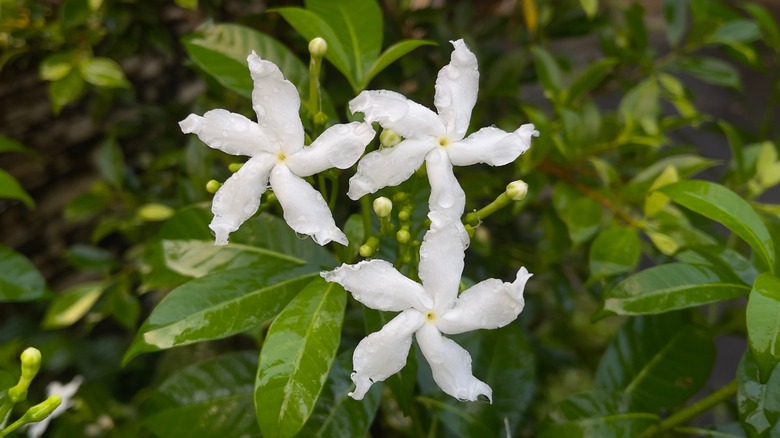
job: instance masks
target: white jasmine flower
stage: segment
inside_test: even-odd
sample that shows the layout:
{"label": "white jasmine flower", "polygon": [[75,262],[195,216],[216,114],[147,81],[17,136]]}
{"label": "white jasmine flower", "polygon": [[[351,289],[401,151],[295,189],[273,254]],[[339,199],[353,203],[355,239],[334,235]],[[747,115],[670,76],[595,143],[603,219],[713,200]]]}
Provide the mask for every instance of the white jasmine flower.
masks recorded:
{"label": "white jasmine flower", "polygon": [[75,376],[72,381],[64,385],[59,382],[55,381],[48,384],[46,390],[47,398],[55,394],[61,396],[62,400],[61,404],[46,418],[39,422],[30,424],[27,428],[28,437],[35,438],[42,436],[51,420],[61,415],[74,404],[73,399],[80,386],[83,382],[83,376]]}
{"label": "white jasmine flower", "polygon": [[414,333],[422,352],[431,367],[434,379],[444,392],[461,400],[477,400],[481,394],[492,401],[492,389],[472,375],[470,355],[466,350],[441,334],[456,334],[478,329],[492,329],[505,326],[514,320],[524,307],[523,293],[526,282],[531,276],[525,268],[520,268],[514,283],[505,283],[494,278],[478,283],[458,296],[458,292],[468,238],[462,225],[435,211],[429,215],[432,221],[431,229],[426,233],[420,249],[419,276],[423,284],[417,283],[399,273],[390,263],[382,260],[363,261],[354,265],[345,264],[332,271],[320,273],[326,280],[340,284],[362,303],[377,310],[401,312],[379,331],[371,334],[361,341],[354,352],[352,380],[357,386],[350,396],[360,401],[374,382],[381,381],[402,369],[405,364]]}
{"label": "white jasmine flower", "polygon": [[430,201],[432,209],[450,213],[450,217],[461,216],[465,206],[465,195],[452,172],[452,165],[464,166],[483,162],[496,167],[510,163],[530,147],[531,137],[539,135],[532,124],[525,124],[511,134],[492,126],[483,128],[464,139],[477,96],[479,75],[476,58],[462,40],[452,41],[454,47],[449,64],[440,70],[436,81],[434,101],[438,114],[398,93],[386,90],[363,91],[348,104],[352,112],[362,112],[367,122],[378,122],[383,128],[392,130],[406,139],[393,148],[385,148],[368,154],[359,162],[357,174],[351,178],[348,196],[354,200],[387,186],[395,186],[409,178],[425,160],[432,191]]}
{"label": "white jasmine flower", "polygon": [[254,85],[252,104],[258,119],[257,124],[239,114],[220,109],[209,111],[202,116],[192,114],[179,123],[184,133],[194,133],[209,146],[230,154],[249,156],[249,160],[221,186],[214,196],[212,207],[214,218],[210,225],[216,236],[216,245],[227,244],[229,234],[235,230],[258,210],[261,197],[269,183],[284,210],[284,220],[298,233],[309,235],[321,246],[333,241],[346,245],[348,241],[343,232],[336,226],[331,213],[322,195],[302,179],[333,167],[341,169],[353,166],[375,134],[370,124],[356,122],[332,126],[326,130],[308,147],[304,147],[304,130],[299,116],[300,98],[295,86],[284,78],[280,70],[274,63],[262,59],[253,51],[247,60]]}

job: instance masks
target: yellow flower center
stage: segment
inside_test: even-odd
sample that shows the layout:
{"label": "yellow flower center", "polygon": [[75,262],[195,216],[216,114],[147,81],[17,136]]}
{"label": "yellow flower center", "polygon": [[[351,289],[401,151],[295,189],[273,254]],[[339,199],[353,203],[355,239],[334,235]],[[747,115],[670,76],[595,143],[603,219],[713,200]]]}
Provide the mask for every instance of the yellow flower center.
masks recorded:
{"label": "yellow flower center", "polygon": [[433,311],[427,311],[425,315],[426,321],[430,323],[434,322],[436,319],[436,313]]}
{"label": "yellow flower center", "polygon": [[287,156],[286,156],[285,152],[281,151],[277,154],[277,161],[278,163],[282,163],[286,160]]}
{"label": "yellow flower center", "polygon": [[438,139],[438,144],[442,147],[446,147],[450,144],[450,140],[448,137],[444,136]]}

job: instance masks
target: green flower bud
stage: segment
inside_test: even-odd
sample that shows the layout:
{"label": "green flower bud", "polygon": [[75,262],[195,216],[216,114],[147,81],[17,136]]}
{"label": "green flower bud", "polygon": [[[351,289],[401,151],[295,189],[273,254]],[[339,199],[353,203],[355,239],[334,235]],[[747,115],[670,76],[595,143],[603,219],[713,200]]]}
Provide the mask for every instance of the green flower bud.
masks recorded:
{"label": "green flower bud", "polygon": [[213,180],[208,181],[206,185],[206,188],[207,192],[212,193],[212,194],[217,192],[217,191],[222,185],[223,184],[216,180],[211,179]]}
{"label": "green flower bud", "polygon": [[511,183],[506,186],[506,194],[511,200],[515,201],[519,201],[525,199],[528,191],[528,185],[520,179]]}
{"label": "green flower bud", "polygon": [[150,203],[151,204],[146,204],[140,207],[137,212],[138,217],[147,222],[156,222],[165,220],[171,217],[175,212],[175,210],[168,206],[162,204]]}
{"label": "green flower bud", "polygon": [[317,112],[313,117],[313,121],[315,125],[325,125],[328,120],[328,115],[323,112]]}
{"label": "green flower bud", "polygon": [[21,368],[22,372],[22,379],[29,380],[31,381],[37,374],[40,369],[41,361],[41,354],[39,350],[33,347],[29,347],[23,351],[20,357],[22,366]]}
{"label": "green flower bud", "polygon": [[393,201],[396,203],[400,203],[406,200],[408,197],[407,193],[403,192],[398,192],[393,195]]}
{"label": "green flower bud", "polygon": [[43,402],[30,408],[24,415],[23,418],[29,422],[38,422],[48,417],[62,402],[62,396],[55,394],[50,396]]}
{"label": "green flower bud", "polygon": [[360,256],[367,258],[373,255],[373,249],[370,245],[365,244],[361,246],[360,245],[359,252]]}
{"label": "green flower bud", "polygon": [[234,173],[241,169],[243,165],[243,163],[231,163],[230,165],[229,163],[228,169],[233,173]]}
{"label": "green flower bud", "polygon": [[328,46],[326,41],[322,38],[316,37],[309,42],[308,49],[312,56],[321,58],[325,56]]}
{"label": "green flower bud", "polygon": [[380,143],[382,147],[392,147],[396,145],[401,142],[401,136],[394,131],[390,129],[384,129],[380,134]]}
{"label": "green flower bud", "polygon": [[378,217],[383,218],[387,217],[392,213],[393,204],[391,200],[385,197],[380,197],[375,199],[373,203],[373,207],[374,211]]}
{"label": "green flower bud", "polygon": [[411,234],[406,230],[402,229],[403,230],[399,230],[396,234],[396,238],[400,244],[405,244],[409,242],[411,238]]}

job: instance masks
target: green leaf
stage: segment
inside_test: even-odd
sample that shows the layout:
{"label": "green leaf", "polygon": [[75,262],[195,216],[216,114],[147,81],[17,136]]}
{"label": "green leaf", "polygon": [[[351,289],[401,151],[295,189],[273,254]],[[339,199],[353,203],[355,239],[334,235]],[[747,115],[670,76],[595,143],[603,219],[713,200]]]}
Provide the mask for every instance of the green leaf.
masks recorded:
{"label": "green leaf", "polygon": [[22,201],[27,207],[32,208],[35,206],[34,199],[24,190],[16,179],[4,170],[0,169],[0,198],[15,199]]}
{"label": "green leaf", "polygon": [[621,328],[600,361],[596,374],[596,385],[601,389],[622,391],[631,397],[637,406],[644,410],[655,412],[665,408],[671,408],[681,404],[698,392],[706,382],[715,359],[716,349],[712,339],[687,321],[681,313],[672,313],[662,315],[630,318]]}
{"label": "green leaf", "polygon": [[304,286],[317,276],[316,267],[304,266],[299,268],[278,272],[264,272],[259,275],[256,268],[250,267],[214,273],[188,282],[170,292],[154,309],[139,330],[123,359],[123,365],[139,354],[214,339],[219,339],[248,330],[275,316]]}
{"label": "green leaf", "polygon": [[261,275],[279,272],[306,264],[305,260],[262,248],[237,244],[233,244],[221,246],[209,241],[193,240],[164,240],[162,244],[166,264],[168,268],[182,275],[193,277],[201,277],[210,273],[245,267],[252,267]]}
{"label": "green leaf", "polygon": [[38,271],[27,258],[5,246],[0,245],[0,302],[15,302],[36,300],[43,297],[46,293],[46,288],[45,281]]}
{"label": "green leaf", "polygon": [[54,113],[58,114],[65,105],[77,99],[83,94],[84,88],[84,81],[77,70],[73,70],[61,79],[54,81],[49,84],[48,93]]}
{"label": "green leaf", "polygon": [[255,386],[256,415],[264,437],[291,437],[298,433],[311,414],[328,375],[339,345],[346,302],[346,291],[339,285],[316,277],[285,308],[272,323],[261,351]]}
{"label": "green leaf", "polygon": [[683,181],[663,187],[659,190],[681,205],[720,223],[746,241],[764,264],[771,272],[774,268],[775,250],[773,242],[768,230],[750,204],[728,188],[712,182],[696,180]]}
{"label": "green leaf", "polygon": [[704,265],[709,266],[714,270],[721,272],[728,272],[737,278],[747,285],[752,285],[759,273],[753,264],[738,252],[732,249],[715,245],[708,246],[697,246],[681,252],[675,255],[678,260],[685,263],[696,265]]}
{"label": "green leaf", "polygon": [[131,86],[127,80],[120,66],[114,60],[107,58],[97,57],[95,58],[89,58],[82,60],[79,64],[79,68],[81,75],[85,81],[93,85],[104,88],[126,88]]}
{"label": "green leaf", "polygon": [[590,239],[599,229],[601,225],[603,211],[600,204],[588,197],[581,194],[574,188],[563,183],[557,183],[553,189],[553,204],[560,218],[566,225],[572,242],[576,245],[580,244]]}
{"label": "green leaf", "polygon": [[381,396],[382,383],[380,382],[374,384],[361,401],[355,401],[348,396],[352,383],[350,376],[352,372],[352,358],[353,350],[342,352],[336,357],[323,390],[311,415],[298,436],[336,437],[334,436],[357,437],[366,436],[376,414]]}
{"label": "green leaf", "polygon": [[[382,12],[376,0],[306,0],[305,4],[307,9],[323,19],[335,32],[348,56],[352,58],[352,64],[354,68],[354,83],[360,84],[367,83],[366,77],[370,66],[379,55],[381,49],[383,36],[383,23]],[[361,90],[352,90],[356,93]]]}
{"label": "green leaf", "polygon": [[[433,413],[438,417],[447,419],[446,427],[454,429],[459,427],[463,427],[469,432],[461,436],[490,436],[494,435],[495,431],[491,430],[489,426],[483,423],[475,416],[457,406],[435,398],[419,396],[414,399],[415,401],[424,405]],[[465,429],[459,429],[458,432],[462,431]]]}
{"label": "green leaf", "polygon": [[339,248],[338,249],[341,255],[340,259],[345,261],[347,263],[351,263],[358,254],[359,248],[366,239],[364,225],[361,214],[353,214],[347,220],[343,228],[349,242],[348,246]]}
{"label": "green leaf", "polygon": [[52,54],[43,59],[39,67],[39,73],[42,79],[48,81],[55,81],[64,78],[73,68],[73,60],[74,56],[72,52],[62,52]]}
{"label": "green leaf", "polygon": [[22,152],[29,153],[34,152],[34,151],[26,147],[19,142],[15,140],[4,135],[0,134],[0,153]]}
{"label": "green leaf", "polygon": [[369,82],[379,73],[395,61],[404,55],[410,52],[416,48],[425,45],[436,45],[436,42],[428,40],[404,40],[389,47],[374,61],[360,85],[360,89],[355,91],[361,91],[367,87]]}
{"label": "green leaf", "polygon": [[750,293],[746,311],[746,322],[750,347],[763,374],[767,373],[780,362],[780,279],[768,273],[764,273],[757,278]]}
{"label": "green leaf", "polygon": [[655,77],[651,77],[641,82],[629,90],[621,101],[619,107],[619,113],[622,119],[628,122],[634,121],[639,122],[648,134],[657,134],[658,128],[655,124],[660,110],[659,103],[659,88]]}
{"label": "green leaf", "polygon": [[197,10],[198,6],[198,0],[174,0],[174,3],[179,6],[183,8],[188,9],[193,11]]}
{"label": "green leaf", "polygon": [[623,191],[626,196],[632,199],[644,198],[651,185],[658,176],[670,166],[676,167],[679,178],[685,178],[693,175],[704,169],[715,166],[719,162],[696,155],[684,154],[674,155],[659,160],[637,173]]}
{"label": "green leaf", "polygon": [[598,8],[598,0],[579,0],[580,5],[583,10],[586,14],[589,19],[592,19],[596,15]]}
{"label": "green leaf", "polygon": [[684,35],[688,21],[688,0],[664,0],[664,7],[663,12],[665,20],[667,24],[666,29],[666,35],[668,40],[673,47],[678,46]]}
{"label": "green leaf", "polygon": [[604,437],[635,437],[648,428],[656,425],[659,420],[657,415],[636,410],[628,396],[619,392],[609,392],[592,391],[572,396],[560,403],[552,409],[538,431],[538,438],[552,438],[565,437],[569,438]]}
{"label": "green leaf", "polygon": [[598,279],[623,273],[632,270],[639,260],[641,253],[641,245],[638,234],[635,229],[615,225],[601,232],[591,245],[589,262],[591,278]]}
{"label": "green leaf", "polygon": [[98,169],[105,180],[109,182],[116,187],[122,187],[124,179],[124,160],[123,153],[119,144],[114,138],[108,138],[99,145],[95,157]]}
{"label": "green leaf", "polygon": [[611,290],[604,294],[603,309],[593,317],[600,318],[614,314],[623,315],[657,314],[679,309],[699,306],[705,304],[731,299],[747,295],[749,288],[727,272],[722,272],[703,266],[697,266],[680,263],[672,263],[646,269],[627,278]]}
{"label": "green leaf", "polygon": [[334,30],[322,18],[310,11],[301,8],[289,7],[271,9],[272,12],[277,12],[300,34],[308,41],[318,37],[322,38],[328,43],[328,49],[326,53],[325,58],[333,64],[348,80],[355,91],[358,87],[358,82],[353,58],[347,54],[348,48],[342,45],[339,38]]}
{"label": "green leaf", "polygon": [[757,22],[763,32],[765,42],[776,51],[780,51],[780,28],[774,15],[764,7],[756,3],[748,3],[743,6]]}
{"label": "green leaf", "polygon": [[740,75],[736,68],[729,64],[716,58],[706,57],[688,57],[678,60],[674,65],[683,71],[694,76],[703,81],[717,85],[740,88]]}
{"label": "green leaf", "polygon": [[48,308],[42,322],[43,329],[55,329],[67,327],[75,323],[87,314],[101,296],[106,286],[101,282],[89,282],[76,285],[68,289],[57,295]]}
{"label": "green leaf", "polygon": [[246,59],[253,50],[262,58],[274,62],[289,81],[295,84],[301,94],[305,95],[308,79],[308,69],[286,46],[269,36],[246,27],[233,24],[220,24],[207,26],[183,37],[182,42],[190,58],[204,71],[213,77],[222,85],[246,97],[251,97],[253,83],[248,70]]}
{"label": "green leaf", "polygon": [[109,251],[98,247],[82,244],[74,244],[65,252],[65,257],[72,265],[81,269],[90,270],[107,271],[117,266],[113,254]]}
{"label": "green leaf", "polygon": [[707,42],[712,43],[732,44],[733,43],[748,43],[757,40],[761,35],[761,31],[759,27],[754,21],[746,19],[737,19],[725,23],[719,26],[712,35],[708,38]]}
{"label": "green leaf", "polygon": [[244,436],[255,436],[259,433],[255,420],[252,394],[254,389],[253,380],[256,367],[256,352],[243,352],[226,354],[210,360],[187,367],[168,378],[148,399],[142,406],[142,423],[157,436],[174,438],[189,436],[193,437],[216,438]]}
{"label": "green leaf", "polygon": [[776,365],[767,371],[761,371],[759,364],[752,352],[748,350],[744,355],[737,370],[737,381],[738,385],[737,402],[739,417],[741,423],[750,436],[773,437],[780,433],[780,365]]}
{"label": "green leaf", "polygon": [[554,101],[556,100],[562,89],[562,83],[561,74],[557,63],[550,53],[544,49],[538,46],[533,46],[531,49],[535,59],[535,64],[536,74],[543,87],[546,96]]}
{"label": "green leaf", "polygon": [[588,65],[586,69],[582,72],[572,84],[569,90],[569,94],[568,98],[569,102],[575,102],[584,97],[601,83],[604,79],[611,71],[613,67],[617,64],[617,60],[612,58],[605,58],[596,61]]}

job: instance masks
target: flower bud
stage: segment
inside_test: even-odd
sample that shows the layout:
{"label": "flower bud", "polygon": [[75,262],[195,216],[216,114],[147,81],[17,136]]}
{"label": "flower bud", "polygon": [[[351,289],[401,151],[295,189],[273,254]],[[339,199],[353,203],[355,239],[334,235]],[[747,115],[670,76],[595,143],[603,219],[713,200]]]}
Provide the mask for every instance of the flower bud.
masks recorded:
{"label": "flower bud", "polygon": [[399,243],[404,244],[408,243],[411,239],[411,235],[407,230],[403,229],[399,230],[396,234],[396,238]]}
{"label": "flower bud", "polygon": [[138,217],[147,222],[156,222],[165,220],[171,217],[175,212],[175,210],[168,206],[163,204],[153,203],[147,204],[140,207],[137,212]]}
{"label": "flower bud", "polygon": [[240,170],[243,165],[243,163],[231,163],[230,165],[229,163],[228,169],[233,173],[238,172],[236,171]]}
{"label": "flower bud", "polygon": [[393,204],[391,200],[385,197],[380,197],[375,199],[373,203],[373,207],[374,211],[378,217],[383,218],[387,217],[392,213]]}
{"label": "flower bud", "polygon": [[528,184],[521,180],[518,180],[511,183],[506,186],[506,194],[511,200],[515,201],[519,201],[525,199],[528,191]]}
{"label": "flower bud", "polygon": [[309,42],[308,48],[309,52],[312,56],[321,58],[324,57],[327,51],[327,42],[323,38],[317,37]]}
{"label": "flower bud", "polygon": [[380,134],[379,139],[380,137],[380,143],[382,147],[392,147],[398,144],[401,140],[401,136],[394,131],[390,129],[384,129]]}
{"label": "flower bud", "polygon": [[206,188],[207,192],[212,193],[212,194],[217,192],[217,191],[221,186],[223,184],[216,180],[211,179],[213,180],[208,181],[206,185]]}
{"label": "flower bud", "polygon": [[315,125],[325,125],[328,120],[328,115],[323,112],[317,112],[313,117],[313,121]]}
{"label": "flower bud", "polygon": [[50,396],[43,402],[30,408],[24,415],[23,418],[28,422],[38,422],[48,417],[62,402],[62,398],[60,395],[54,394]]}
{"label": "flower bud", "polygon": [[41,361],[41,354],[39,350],[33,347],[29,347],[23,351],[20,357],[22,366],[21,368],[22,374],[22,379],[31,381],[37,374],[40,369]]}
{"label": "flower bud", "polygon": [[361,257],[367,258],[373,255],[373,249],[370,245],[364,244],[359,249],[359,253]]}
{"label": "flower bud", "polygon": [[406,200],[408,197],[407,193],[403,192],[398,192],[393,195],[393,201],[396,203],[400,203]]}

